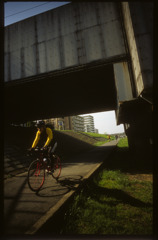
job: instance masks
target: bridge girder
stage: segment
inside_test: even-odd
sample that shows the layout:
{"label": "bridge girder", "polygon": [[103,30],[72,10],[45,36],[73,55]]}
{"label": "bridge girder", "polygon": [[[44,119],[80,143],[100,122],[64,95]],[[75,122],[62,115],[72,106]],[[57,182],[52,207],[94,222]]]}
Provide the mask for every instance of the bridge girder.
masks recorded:
{"label": "bridge girder", "polygon": [[113,110],[117,109],[117,101],[115,83],[114,78],[113,65],[109,64],[105,66],[96,66],[92,68],[85,68],[75,71],[68,72],[64,74],[57,75],[53,74],[36,76],[36,78],[21,82],[15,81],[5,86],[5,121],[11,123],[18,123],[38,119],[44,119],[56,117],[67,116],[88,113]]}

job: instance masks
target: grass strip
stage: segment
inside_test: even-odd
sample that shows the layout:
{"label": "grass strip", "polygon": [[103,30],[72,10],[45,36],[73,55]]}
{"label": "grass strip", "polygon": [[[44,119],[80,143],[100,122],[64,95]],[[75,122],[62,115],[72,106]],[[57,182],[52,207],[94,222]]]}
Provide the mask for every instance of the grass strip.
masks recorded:
{"label": "grass strip", "polygon": [[[110,167],[106,167],[96,176],[89,180],[79,194],[75,196],[72,204],[65,213],[63,227],[59,232],[63,234],[97,234],[106,235],[112,234],[117,235],[121,234],[130,235],[152,235],[152,215],[153,209],[152,202],[153,204],[152,193],[152,178],[151,174],[142,174],[144,173],[137,174],[127,171],[121,171],[118,166],[116,169]],[[128,151],[128,143],[126,138],[120,140],[116,151],[110,158],[111,163],[114,159],[114,163],[118,158],[119,164],[123,163],[127,161]]]}

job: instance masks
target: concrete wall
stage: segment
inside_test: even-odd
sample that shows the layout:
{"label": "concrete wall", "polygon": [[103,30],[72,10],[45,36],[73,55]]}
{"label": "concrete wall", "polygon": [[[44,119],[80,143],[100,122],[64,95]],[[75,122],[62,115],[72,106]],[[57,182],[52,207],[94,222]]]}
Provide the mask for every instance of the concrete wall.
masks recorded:
{"label": "concrete wall", "polygon": [[118,8],[117,4],[114,2],[88,2],[78,3],[72,3],[46,12],[24,20],[8,26],[5,29],[5,81],[15,80],[37,75],[43,73],[47,73],[52,71],[59,70],[84,64],[100,60],[112,59],[126,54],[125,49]]}
{"label": "concrete wall", "polygon": [[113,64],[114,69],[114,73],[115,81],[117,92],[118,103],[120,103],[124,101],[129,101],[133,99],[132,87],[131,86],[131,81],[129,73],[128,66],[127,62],[119,62],[121,63],[117,63]]}
{"label": "concrete wall", "polygon": [[124,23],[128,42],[132,63],[132,67],[137,94],[140,95],[144,91],[148,91],[152,88],[153,84],[153,3],[145,2],[123,2],[122,5],[124,19]]}

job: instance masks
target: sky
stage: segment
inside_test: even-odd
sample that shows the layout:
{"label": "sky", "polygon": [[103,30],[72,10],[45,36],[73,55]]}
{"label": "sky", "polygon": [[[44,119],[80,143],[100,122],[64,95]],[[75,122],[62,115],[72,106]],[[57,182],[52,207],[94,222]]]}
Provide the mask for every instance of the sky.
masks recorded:
{"label": "sky", "polygon": [[9,1],[5,3],[4,7],[5,21],[4,21],[5,26],[6,26],[19,21],[30,17],[46,11],[56,8],[65,4],[70,3],[68,2],[32,2],[26,1],[28,2],[9,2]]}
{"label": "sky", "polygon": [[[4,6],[4,13],[5,17],[4,22],[5,26],[9,25],[22,20],[38,14],[47,11],[51,9],[56,8],[65,4],[67,4],[70,2],[32,2],[26,1],[28,2],[6,2]],[[94,118],[94,124],[96,129],[98,129],[99,133],[105,133],[109,134],[120,133],[124,132],[124,129],[123,124],[121,124],[117,126],[116,124],[115,111],[110,111],[106,112],[96,113],[85,114],[88,115],[92,115]]]}
{"label": "sky", "polygon": [[117,126],[116,124],[115,111],[109,111],[105,112],[95,113],[85,114],[81,116],[90,115],[94,117],[94,124],[96,129],[98,129],[99,133],[104,134],[104,133],[109,134],[120,133],[124,132],[124,129],[123,124],[121,124]]}

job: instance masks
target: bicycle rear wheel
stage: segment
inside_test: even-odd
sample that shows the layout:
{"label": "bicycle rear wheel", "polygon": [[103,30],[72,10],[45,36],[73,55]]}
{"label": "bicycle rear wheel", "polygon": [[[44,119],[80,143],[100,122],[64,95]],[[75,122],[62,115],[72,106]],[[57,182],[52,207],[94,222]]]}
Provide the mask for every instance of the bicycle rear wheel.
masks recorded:
{"label": "bicycle rear wheel", "polygon": [[52,176],[56,179],[58,179],[61,173],[61,163],[60,158],[56,155],[54,155],[53,158],[53,163],[52,172]]}
{"label": "bicycle rear wheel", "polygon": [[28,172],[28,184],[29,186],[32,191],[37,191],[41,188],[44,183],[45,179],[45,168],[43,164],[38,160],[36,160],[32,162],[29,167]]}

